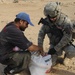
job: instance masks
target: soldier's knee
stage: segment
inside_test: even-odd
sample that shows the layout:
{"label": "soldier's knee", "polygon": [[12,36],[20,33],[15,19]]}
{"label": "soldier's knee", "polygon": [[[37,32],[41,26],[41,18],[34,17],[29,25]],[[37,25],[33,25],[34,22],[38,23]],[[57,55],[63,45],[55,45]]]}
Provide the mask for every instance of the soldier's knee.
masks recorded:
{"label": "soldier's knee", "polygon": [[67,58],[71,58],[75,57],[75,53],[68,52],[67,54],[66,52],[66,56]]}
{"label": "soldier's knee", "polygon": [[66,57],[70,58],[75,57],[75,47],[74,46],[70,46],[66,48],[65,51]]}

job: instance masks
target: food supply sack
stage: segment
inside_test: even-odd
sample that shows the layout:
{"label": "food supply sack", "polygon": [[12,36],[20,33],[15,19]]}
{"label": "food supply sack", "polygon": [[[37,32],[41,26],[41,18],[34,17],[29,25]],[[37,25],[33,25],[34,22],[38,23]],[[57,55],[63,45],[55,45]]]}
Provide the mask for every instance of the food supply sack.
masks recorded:
{"label": "food supply sack", "polygon": [[46,71],[50,69],[52,65],[52,62],[51,55],[48,55],[44,56],[38,55],[38,56],[33,54],[31,57],[31,62],[29,66],[29,67],[31,74],[32,75],[46,75]]}

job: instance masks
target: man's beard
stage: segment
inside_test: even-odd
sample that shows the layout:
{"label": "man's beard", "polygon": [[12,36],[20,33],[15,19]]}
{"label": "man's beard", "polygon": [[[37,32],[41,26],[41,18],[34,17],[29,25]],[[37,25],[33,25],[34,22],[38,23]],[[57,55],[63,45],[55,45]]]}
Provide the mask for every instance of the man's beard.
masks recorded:
{"label": "man's beard", "polygon": [[21,32],[22,31],[25,31],[26,28],[24,27],[20,27]]}

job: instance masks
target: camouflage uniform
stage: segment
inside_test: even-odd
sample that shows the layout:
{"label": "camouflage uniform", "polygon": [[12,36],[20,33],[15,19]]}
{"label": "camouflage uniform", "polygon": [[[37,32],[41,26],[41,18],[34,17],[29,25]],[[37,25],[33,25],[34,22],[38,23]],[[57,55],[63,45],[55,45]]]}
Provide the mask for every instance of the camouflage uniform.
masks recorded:
{"label": "camouflage uniform", "polygon": [[[56,54],[52,55],[53,66],[55,64],[58,57],[58,56],[62,55],[62,51],[65,51],[66,56],[70,58],[70,57],[74,57],[75,55],[75,50],[74,46],[70,45],[69,43],[71,42],[72,38],[72,26],[71,28],[72,24],[69,18],[67,18],[69,17],[64,14],[60,12],[57,17],[57,20],[55,22],[51,22],[48,18],[47,16],[45,19],[48,24],[49,25],[42,25],[42,26],[39,32],[38,37],[38,45],[43,47],[43,43],[46,33],[48,37],[50,42],[50,48],[53,48],[57,51]],[[59,32],[61,33],[58,33],[57,31],[60,30]],[[55,29],[56,26],[57,29]]]}

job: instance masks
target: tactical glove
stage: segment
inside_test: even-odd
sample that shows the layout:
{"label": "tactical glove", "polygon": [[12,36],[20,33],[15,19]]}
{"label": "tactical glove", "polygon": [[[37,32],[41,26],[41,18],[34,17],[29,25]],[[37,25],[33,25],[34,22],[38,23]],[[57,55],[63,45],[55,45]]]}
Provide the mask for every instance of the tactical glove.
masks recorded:
{"label": "tactical glove", "polygon": [[53,48],[52,48],[48,51],[49,52],[47,53],[52,55],[56,53],[56,50]]}

